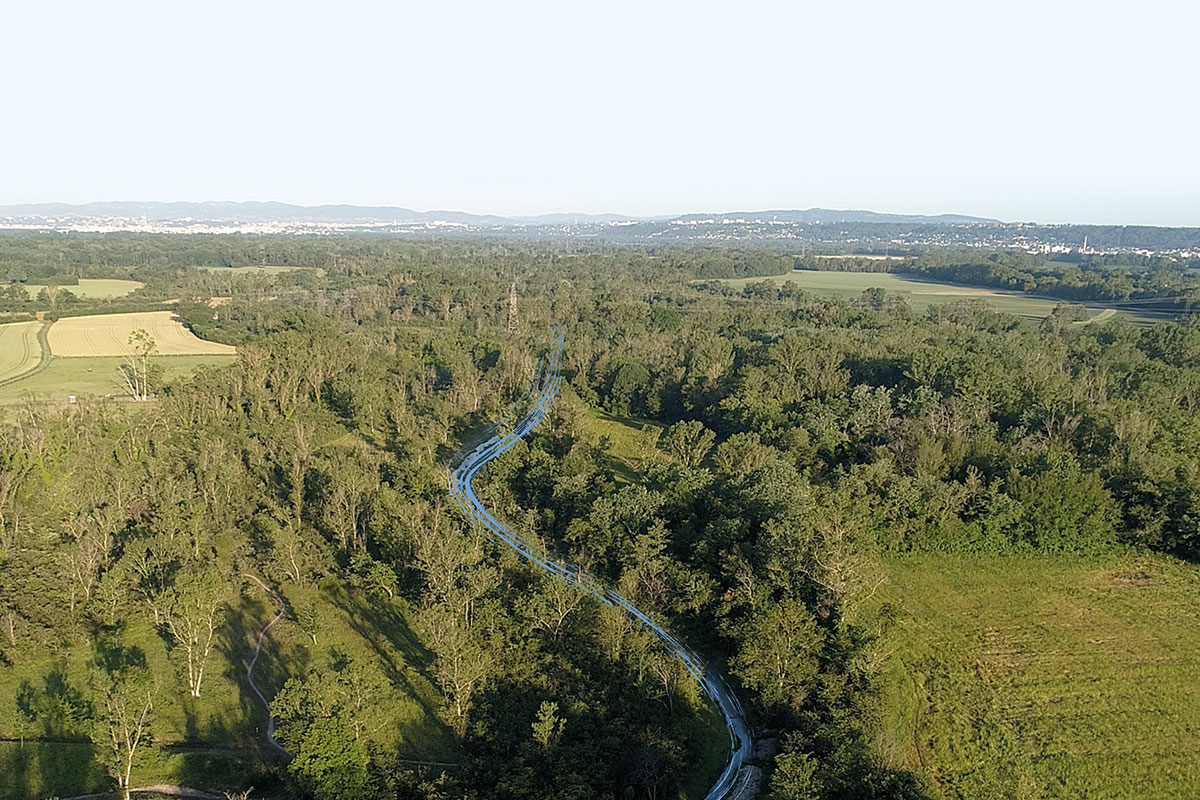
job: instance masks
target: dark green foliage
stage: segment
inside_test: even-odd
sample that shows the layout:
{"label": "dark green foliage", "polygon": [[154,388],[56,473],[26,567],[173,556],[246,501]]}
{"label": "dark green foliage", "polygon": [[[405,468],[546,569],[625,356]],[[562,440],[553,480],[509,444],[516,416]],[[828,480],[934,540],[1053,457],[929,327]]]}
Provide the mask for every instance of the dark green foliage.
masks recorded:
{"label": "dark green foliage", "polygon": [[373,796],[369,791],[368,757],[362,742],[354,738],[348,723],[338,718],[322,718],[314,721],[308,728],[295,748],[295,757],[288,766],[288,771],[295,778],[299,790],[317,800],[364,800]]}
{"label": "dark green foliage", "polygon": [[625,363],[618,366],[613,372],[608,386],[606,407],[611,413],[623,416],[645,416],[647,412],[648,400],[647,394],[650,382],[650,374],[643,365],[635,363]]}
{"label": "dark green foliage", "polygon": [[1136,300],[1143,309],[1178,311],[1194,309],[1200,301],[1200,282],[1177,263],[1171,264],[1160,263],[1128,268],[1106,266],[1102,258],[1086,256],[1080,264],[1046,263],[1043,259],[1025,254],[997,253],[981,257],[975,254],[931,253],[920,258],[903,262],[894,271],[941,281],[1019,291],[1076,301],[1089,301],[1119,304]]}

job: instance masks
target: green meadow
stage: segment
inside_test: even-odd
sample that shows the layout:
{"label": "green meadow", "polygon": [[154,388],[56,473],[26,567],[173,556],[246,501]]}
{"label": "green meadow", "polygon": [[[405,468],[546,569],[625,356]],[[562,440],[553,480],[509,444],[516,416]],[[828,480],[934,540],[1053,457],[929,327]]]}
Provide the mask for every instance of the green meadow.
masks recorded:
{"label": "green meadow", "polygon": [[[56,288],[67,290],[78,297],[91,298],[112,298],[125,296],[142,287],[143,283],[139,281],[115,279],[79,279],[78,285],[64,285]],[[31,298],[36,298],[45,285],[41,284],[25,284],[25,288]]]}
{"label": "green meadow", "polygon": [[892,622],[875,649],[883,664],[875,742],[880,755],[891,766],[912,770],[928,779],[936,797],[970,800],[985,798],[1135,798],[1150,800],[1200,796],[1200,572],[1196,566],[1160,556],[1056,557],[973,557],[921,555],[888,562],[888,582],[869,602]]}
{"label": "green meadow", "polygon": [[[47,368],[0,387],[0,405],[9,405],[23,402],[28,399],[66,403],[70,394],[79,398],[121,395],[126,391],[120,379],[118,367],[126,361],[120,357],[80,357],[76,358],[54,358]],[[190,356],[160,356],[153,359],[155,366],[161,369],[161,380],[167,382],[191,373],[199,368],[226,366],[235,360],[237,356],[209,355]]]}

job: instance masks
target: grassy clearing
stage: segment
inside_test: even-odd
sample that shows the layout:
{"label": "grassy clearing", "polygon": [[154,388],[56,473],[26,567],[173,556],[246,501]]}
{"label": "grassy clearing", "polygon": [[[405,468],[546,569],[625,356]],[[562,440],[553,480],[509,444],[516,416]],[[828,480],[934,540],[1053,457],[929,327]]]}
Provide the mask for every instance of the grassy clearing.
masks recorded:
{"label": "grassy clearing", "polygon": [[0,325],[0,381],[16,378],[37,366],[42,359],[42,347],[37,335],[43,323],[34,321]]}
{"label": "grassy clearing", "polygon": [[412,616],[406,603],[364,593],[356,588],[328,584],[320,589],[286,584],[279,589],[292,609],[310,607],[317,608],[317,645],[293,622],[272,629],[272,649],[261,657],[256,668],[256,680],[267,696],[272,696],[295,671],[287,664],[297,659],[280,660],[279,654],[304,652],[305,666],[328,667],[337,652],[369,660],[379,665],[389,680],[408,697],[408,701],[397,705],[393,722],[399,745],[399,757],[412,760],[457,763],[462,757],[457,738],[438,716],[446,701],[431,679],[429,671],[433,657],[411,630]]}
{"label": "grassy clearing", "polygon": [[[750,278],[722,279],[721,283],[740,290],[749,284],[768,281],[780,286],[789,281],[804,290],[819,296],[856,299],[868,288],[881,288],[891,293],[907,296],[916,312],[923,313],[933,305],[969,299],[983,300],[999,311],[1037,320],[1046,318],[1060,301],[1026,295],[1018,292],[1006,292],[984,288],[916,280],[889,273],[875,273],[798,270],[784,275]],[[1094,316],[1090,321],[1099,322],[1116,316],[1137,325],[1150,325],[1165,318],[1150,314],[1089,307]]]}
{"label": "grassy clearing", "polygon": [[664,426],[655,421],[636,418],[615,416],[598,409],[591,409],[590,414],[590,427],[592,432],[600,441],[600,448],[607,456],[607,467],[612,470],[614,479],[618,483],[631,483],[639,481],[637,474],[657,431],[661,431]]}
{"label": "grassy clearing", "polygon": [[[202,698],[191,698],[174,662],[148,619],[137,619],[126,627],[122,643],[141,657],[157,676],[171,676],[157,686],[153,723],[154,740],[164,749],[144,752],[135,765],[135,785],[200,780],[204,786],[231,788],[255,770],[262,747],[259,737],[264,715],[252,716],[255,700],[244,683],[241,662],[248,650],[239,633],[260,628],[269,611],[263,603],[248,602],[231,621],[206,673]],[[0,769],[8,779],[0,798],[33,798],[104,790],[110,786],[104,766],[105,752],[85,741],[63,741],[84,731],[50,731],[36,723],[31,726],[17,713],[16,698],[24,685],[37,689],[57,683],[87,695],[91,662],[96,657],[90,645],[78,645],[53,657],[20,661],[0,672],[0,734],[9,739],[19,734],[51,737],[54,741],[27,742],[23,748],[10,745],[0,749]],[[171,747],[184,742],[202,747],[185,753]],[[203,770],[206,761],[215,768],[206,775]]]}
{"label": "grassy clearing", "polygon": [[245,266],[235,267],[213,266],[200,266],[199,269],[212,273],[227,275],[250,275],[255,274],[264,275],[275,275],[289,272],[302,271],[313,271],[322,276],[326,273],[322,268],[297,266]]}
{"label": "grassy clearing", "polygon": [[108,787],[107,774],[101,760],[102,754],[89,742],[62,742],[17,741],[0,743],[0,800],[25,800],[79,794],[81,787],[100,789]]}
{"label": "grassy clearing", "polygon": [[[217,790],[245,788],[271,756],[265,745],[266,711],[245,682],[245,663],[252,653],[258,632],[275,611],[263,591],[249,584],[233,608],[206,675],[201,699],[188,697],[179,668],[147,618],[128,625],[123,642],[137,649],[157,676],[174,676],[161,681],[156,695],[153,728],[155,748],[147,749],[134,768],[134,785],[172,783]],[[430,659],[408,627],[408,611],[403,603],[366,595],[354,588],[327,589],[286,585],[281,590],[290,605],[316,603],[319,622],[316,645],[288,615],[273,627],[255,669],[255,680],[269,698],[291,677],[304,675],[310,666],[328,665],[335,651],[380,662],[393,684],[412,699],[394,721],[405,758],[456,763],[461,756],[454,737],[435,715],[444,701],[424,672]],[[103,767],[103,753],[85,741],[0,742],[0,800],[17,800],[100,791],[110,786]],[[15,700],[23,684],[41,688],[55,674],[69,687],[87,692],[90,661],[96,656],[85,643],[56,656],[22,661],[0,671],[0,738],[45,734],[40,730],[22,729]]]}
{"label": "grassy clearing", "polygon": [[[91,358],[55,358],[46,369],[0,388],[0,405],[10,405],[30,400],[66,403],[69,394],[80,398],[122,395],[126,390],[118,375],[118,368],[125,360],[118,357],[95,357]],[[236,356],[174,356],[154,358],[151,362],[162,369],[161,381],[171,381],[206,366],[217,367],[232,364]]]}
{"label": "grassy clearing", "polygon": [[[78,285],[65,285],[57,288],[68,290],[77,297],[92,298],[108,298],[123,297],[144,286],[140,281],[116,279],[79,279]],[[30,298],[36,298],[40,291],[46,286],[39,284],[24,284]]]}
{"label": "grassy clearing", "polygon": [[920,556],[888,563],[890,581],[871,602],[892,607],[897,621],[880,645],[889,655],[883,675],[877,748],[888,764],[922,773],[944,798],[1180,798],[1200,794],[1200,575],[1195,566],[1156,556],[1114,556],[1098,558]]}
{"label": "grassy clearing", "polygon": [[233,355],[237,350],[231,346],[199,339],[170,311],[159,311],[73,317],[61,319],[52,324],[48,336],[51,353],[57,357],[123,356],[130,352],[129,337],[136,330],[146,330],[155,341],[158,353],[162,355]]}

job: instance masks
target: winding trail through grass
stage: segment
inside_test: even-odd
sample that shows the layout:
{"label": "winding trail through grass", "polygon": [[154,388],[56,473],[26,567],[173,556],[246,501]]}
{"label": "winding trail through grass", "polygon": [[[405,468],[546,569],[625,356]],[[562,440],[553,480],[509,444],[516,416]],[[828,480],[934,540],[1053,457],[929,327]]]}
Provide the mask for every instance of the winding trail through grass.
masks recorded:
{"label": "winding trail through grass", "polygon": [[253,671],[261,652],[264,641],[270,629],[285,614],[286,606],[279,594],[254,575],[246,573],[245,576],[262,588],[280,605],[277,613],[266,625],[259,634],[256,647],[252,658],[247,666],[247,680],[251,688],[266,708],[268,719],[266,736],[270,745],[285,756],[290,758],[290,753],[277,742],[274,735],[275,729],[275,718],[271,711],[269,702],[254,681],[253,676]]}
{"label": "winding trail through grass", "polygon": [[528,434],[544,416],[556,399],[561,381],[560,371],[563,342],[562,330],[554,329],[551,334],[549,354],[538,362],[534,375],[521,399],[473,445],[466,446],[452,459],[449,490],[472,523],[495,541],[511,548],[526,560],[556,577],[578,586],[605,604],[620,610],[654,634],[693,677],[716,706],[726,721],[731,743],[730,755],[716,783],[704,800],[720,800],[739,796],[752,775],[746,767],[752,752],[752,739],[741,706],[717,669],[704,663],[696,653],[617,592],[575,566],[549,557],[540,544],[511,529],[488,512],[474,492],[472,481],[477,473]]}

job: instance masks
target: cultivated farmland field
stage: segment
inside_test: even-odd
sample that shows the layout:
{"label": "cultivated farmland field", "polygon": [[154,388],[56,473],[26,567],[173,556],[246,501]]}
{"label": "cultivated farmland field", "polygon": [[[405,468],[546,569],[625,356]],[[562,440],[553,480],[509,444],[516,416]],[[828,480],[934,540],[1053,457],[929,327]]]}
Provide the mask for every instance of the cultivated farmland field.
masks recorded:
{"label": "cultivated farmland field", "polygon": [[43,327],[43,322],[31,321],[0,325],[0,382],[13,379],[35,368],[42,360],[42,347],[37,337],[37,332]]}
{"label": "cultivated farmland field", "polygon": [[51,353],[57,357],[94,357],[127,355],[131,350],[128,341],[134,330],[145,329],[155,341],[159,355],[233,355],[236,351],[235,347],[199,339],[170,311],[120,314],[83,316],[60,319],[51,325],[48,336]]}
{"label": "cultivated farmland field", "polygon": [[[78,285],[65,285],[58,288],[67,290],[79,297],[92,298],[121,297],[127,295],[145,285],[140,281],[113,279],[79,279]],[[25,287],[31,298],[35,298],[44,286],[40,284],[26,284]]]}
{"label": "cultivated farmland field", "polygon": [[[0,405],[18,404],[30,399],[41,401],[66,402],[69,395],[80,397],[102,397],[128,395],[117,369],[126,361],[123,357],[74,357],[53,359],[47,368],[0,387]],[[189,374],[202,367],[220,367],[233,363],[235,355],[157,356],[151,361],[159,371],[159,381],[167,382]]]}
{"label": "cultivated farmland field", "polygon": [[[800,288],[818,296],[857,299],[865,289],[879,287],[890,293],[908,296],[915,312],[923,313],[932,305],[970,299],[984,300],[996,310],[1036,320],[1045,319],[1060,301],[1026,295],[1016,292],[1005,292],[984,288],[917,280],[890,273],[873,273],[803,270],[797,270],[783,275],[719,280],[724,284],[739,290],[750,284],[769,281],[778,286],[790,281]],[[1092,321],[1102,321],[1114,316],[1139,325],[1148,325],[1168,318],[1151,314],[1119,310],[1107,313],[1110,309],[1089,308],[1093,315]]]}
{"label": "cultivated farmland field", "polygon": [[882,708],[875,745],[889,764],[925,775],[943,798],[1137,798],[1149,800],[1200,796],[1200,579],[1195,566],[1159,556],[1059,557],[967,557],[922,555],[888,563],[889,580],[871,602],[890,606],[895,622],[880,644],[881,653],[890,653],[882,680]]}

